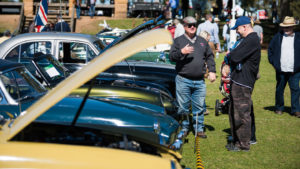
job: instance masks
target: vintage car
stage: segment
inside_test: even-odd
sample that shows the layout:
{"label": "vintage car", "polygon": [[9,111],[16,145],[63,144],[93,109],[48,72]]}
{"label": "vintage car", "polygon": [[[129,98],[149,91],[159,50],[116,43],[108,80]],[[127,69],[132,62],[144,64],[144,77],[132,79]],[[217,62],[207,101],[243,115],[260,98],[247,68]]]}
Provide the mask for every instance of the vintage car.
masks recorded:
{"label": "vintage car", "polygon": [[[8,168],[84,168],[172,168],[181,168],[176,158],[180,158],[180,154],[177,154],[171,150],[163,147],[159,144],[153,144],[161,137],[154,133],[137,130],[128,126],[123,126],[122,121],[115,119],[111,119],[122,126],[110,127],[100,124],[90,125],[97,117],[90,117],[84,116],[84,111],[71,112],[73,117],[64,115],[71,114],[68,108],[68,113],[64,112],[56,113],[52,111],[53,115],[59,117],[55,119],[48,112],[52,109],[59,110],[54,107],[62,106],[64,102],[72,101],[73,104],[80,105],[74,101],[64,97],[68,96],[72,90],[82,85],[114,63],[123,59],[140,48],[134,49],[130,44],[136,45],[135,38],[123,44],[131,49],[130,51],[124,51],[124,46],[120,45],[119,47],[110,50],[111,54],[116,57],[110,60],[107,54],[97,58],[81,70],[76,72],[47,93],[48,94],[42,95],[45,90],[33,76],[20,64],[2,60],[0,66],[0,102],[2,107],[0,110],[0,161],[1,167]],[[161,31],[156,31],[139,36],[147,41],[140,47],[144,47],[156,42],[152,40],[153,36],[163,38],[159,41],[171,41],[169,35]],[[53,143],[83,145],[89,145],[114,148],[121,148],[141,152],[147,152],[154,155],[147,155],[119,150],[115,150],[104,148],[97,148],[77,146],[58,145],[48,143]],[[132,135],[134,131],[140,132],[140,138]],[[19,108],[19,114],[13,110],[15,106]],[[42,97],[31,104],[30,102],[37,97]],[[117,159],[119,163],[114,163],[111,159]],[[47,119],[42,117],[46,114],[50,115]],[[118,52],[122,52],[125,56],[120,56]],[[43,142],[41,143],[28,143],[30,142]],[[90,100],[84,103],[89,104]],[[141,138],[147,138],[145,141]]]}
{"label": "vintage car", "polygon": [[[132,30],[127,34],[116,40],[108,46],[105,46],[105,44],[95,36],[82,34],[57,32],[33,33],[27,33],[18,35],[0,44],[0,58],[21,57],[19,58],[28,57],[33,57],[35,53],[41,52],[45,54],[51,54],[61,62],[67,68],[72,72],[80,69],[95,57],[108,49],[112,46],[117,44],[145,30],[151,29],[153,27],[158,24],[164,24],[156,21],[150,21],[144,24],[143,24]],[[175,68],[173,65],[161,64],[155,64],[157,65],[150,70],[156,73],[146,72],[141,72],[140,69],[134,69],[136,68],[146,66],[151,68],[154,64],[143,62],[143,63],[135,61],[128,62],[124,62],[121,62],[112,67],[109,72],[102,73],[104,77],[99,76],[99,80],[106,80],[106,77],[112,76],[107,80],[116,80],[115,77],[124,81],[128,84],[136,84],[140,86],[148,86],[162,90],[170,94],[175,98],[175,85],[174,81],[175,75]],[[136,75],[139,80],[134,80]],[[172,72],[170,73],[164,73],[162,72]],[[126,70],[126,73],[121,71]]]}
{"label": "vintage car", "polygon": [[[140,106],[143,102],[150,103],[144,105],[150,107],[148,108],[153,108],[160,112],[175,116],[177,109],[177,103],[173,97],[163,91],[151,87],[145,88],[138,87],[135,85],[125,85],[121,80],[110,81],[111,83],[108,81],[101,80],[96,83],[93,83],[93,87],[89,95],[91,97],[103,97],[116,100],[131,100],[136,101]],[[52,55],[48,54],[42,54],[34,57],[12,58],[8,58],[6,59],[24,64],[29,71],[46,87],[51,88],[55,87],[57,84],[63,80],[70,74],[68,70],[61,65]],[[84,96],[88,89],[89,85],[85,85],[75,90],[70,95],[80,96]],[[151,105],[153,105],[159,106],[157,107]],[[161,107],[161,111],[158,107]]]}

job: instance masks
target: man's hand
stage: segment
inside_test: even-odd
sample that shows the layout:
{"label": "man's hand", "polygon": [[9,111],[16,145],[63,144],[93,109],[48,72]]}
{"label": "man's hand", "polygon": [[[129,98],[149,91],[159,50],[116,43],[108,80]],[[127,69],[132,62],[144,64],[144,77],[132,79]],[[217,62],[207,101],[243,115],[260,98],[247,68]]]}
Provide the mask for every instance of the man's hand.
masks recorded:
{"label": "man's hand", "polygon": [[181,53],[185,55],[185,54],[189,54],[194,52],[194,49],[191,45],[190,47],[188,43],[184,48],[181,49]]}
{"label": "man's hand", "polygon": [[216,79],[216,73],[212,72],[209,72],[208,79],[211,81],[209,82],[214,82]]}

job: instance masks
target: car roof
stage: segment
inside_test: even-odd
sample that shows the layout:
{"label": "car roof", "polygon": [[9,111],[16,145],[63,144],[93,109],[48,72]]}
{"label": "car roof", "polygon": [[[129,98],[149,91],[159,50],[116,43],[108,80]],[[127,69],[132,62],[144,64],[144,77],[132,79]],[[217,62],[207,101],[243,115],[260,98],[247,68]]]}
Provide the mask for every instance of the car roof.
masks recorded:
{"label": "car roof", "polygon": [[10,40],[17,39],[22,39],[26,40],[27,39],[34,38],[39,39],[37,38],[46,39],[44,38],[51,39],[70,39],[79,40],[77,39],[86,40],[90,40],[94,41],[99,39],[94,35],[84,34],[78,33],[60,32],[42,32],[40,33],[28,33],[20,34],[11,38]]}
{"label": "car roof", "polygon": [[40,33],[28,33],[20,34],[9,39],[0,44],[0,58],[3,58],[3,56],[7,51],[9,49],[16,44],[18,44],[21,42],[42,40],[44,41],[45,39],[50,41],[51,40],[62,40],[75,41],[90,42],[92,43],[96,41],[102,41],[94,35],[82,34],[78,33],[60,32],[42,32]]}
{"label": "car roof", "polygon": [[58,32],[43,32],[39,33],[28,33],[20,34],[11,38],[0,44],[0,49],[3,48],[8,45],[12,44],[16,44],[16,40],[18,42],[23,41],[27,41],[32,39],[37,40],[41,39],[42,40],[46,39],[51,40],[62,40],[66,39],[69,40],[73,40],[87,41],[93,42],[97,40],[100,40],[94,35],[76,33]]}
{"label": "car roof", "polygon": [[5,70],[14,68],[19,67],[24,67],[22,64],[18,63],[5,60],[1,59],[0,60],[0,72],[5,71]]}

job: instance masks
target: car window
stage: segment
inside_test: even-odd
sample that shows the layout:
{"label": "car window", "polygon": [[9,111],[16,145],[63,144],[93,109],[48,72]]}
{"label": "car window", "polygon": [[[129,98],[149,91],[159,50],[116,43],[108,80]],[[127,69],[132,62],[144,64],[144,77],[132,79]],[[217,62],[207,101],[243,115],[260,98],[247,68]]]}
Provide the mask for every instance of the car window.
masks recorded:
{"label": "car window", "polygon": [[26,69],[19,68],[14,71],[4,72],[4,73],[0,75],[0,78],[4,85],[7,91],[13,99],[18,100],[19,98],[23,98],[28,96],[37,95],[38,93],[42,93],[46,91],[46,89],[41,87],[41,86],[38,82],[34,80],[32,76]]}
{"label": "car window", "polygon": [[59,61],[65,63],[85,63],[90,60],[96,56],[95,52],[93,51],[89,45],[83,43],[71,42],[60,42],[59,47]]}
{"label": "car window", "polygon": [[18,99],[18,94],[17,85],[14,79],[14,77],[12,73],[13,72],[7,72],[5,73],[0,75],[0,78],[4,84],[5,87],[7,92],[8,92],[13,99]]}
{"label": "car window", "polygon": [[101,50],[102,50],[106,47],[106,43],[105,45],[101,40],[98,40],[93,43],[96,48],[97,49],[99,53],[95,54],[98,56]]}
{"label": "car window", "polygon": [[59,69],[56,65],[52,64],[47,58],[42,58],[37,61],[37,64],[40,69],[45,77],[49,81],[54,81],[58,79],[64,78],[64,74],[63,70]]}
{"label": "car window", "polygon": [[32,57],[30,58],[34,57],[34,54],[39,53],[47,54],[51,54],[51,42],[43,41],[39,42],[33,42],[25,43],[21,45],[21,55],[22,59],[24,57]]}
{"label": "car window", "polygon": [[10,60],[16,62],[18,62],[20,47],[20,45],[16,47],[7,54],[5,58],[6,60]]}
{"label": "car window", "polygon": [[5,58],[8,60],[14,61],[18,61],[18,60],[21,55],[21,58],[33,58],[35,53],[51,54],[51,42],[45,41],[41,41],[43,42],[31,42],[22,44],[17,46],[12,50],[9,52]]}

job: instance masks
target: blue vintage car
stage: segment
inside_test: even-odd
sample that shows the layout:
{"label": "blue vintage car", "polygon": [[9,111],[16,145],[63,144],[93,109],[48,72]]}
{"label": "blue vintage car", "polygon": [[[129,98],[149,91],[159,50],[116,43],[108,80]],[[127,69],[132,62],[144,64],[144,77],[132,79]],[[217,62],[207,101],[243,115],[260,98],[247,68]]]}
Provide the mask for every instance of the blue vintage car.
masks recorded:
{"label": "blue vintage car", "polygon": [[[133,105],[130,101],[115,100],[106,98],[89,98],[85,100],[81,97],[66,97],[35,120],[36,124],[67,126],[80,127],[95,129],[115,128],[118,127],[128,130],[133,129],[140,131],[146,131],[150,133],[155,133],[159,135],[159,144],[169,147],[174,143],[175,143],[177,135],[180,129],[180,126],[176,120],[165,114],[154,110],[142,105],[138,106],[135,101]],[[3,60],[0,60],[0,115],[6,118],[16,117],[20,115],[21,112],[25,110],[38,99],[45,94],[47,91],[33,76],[23,65]],[[82,106],[83,101],[86,103]]]}

